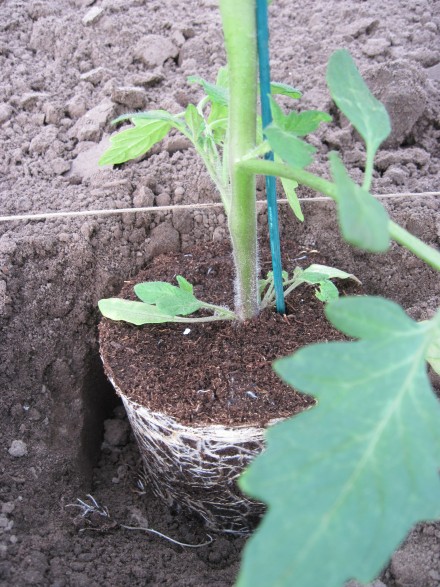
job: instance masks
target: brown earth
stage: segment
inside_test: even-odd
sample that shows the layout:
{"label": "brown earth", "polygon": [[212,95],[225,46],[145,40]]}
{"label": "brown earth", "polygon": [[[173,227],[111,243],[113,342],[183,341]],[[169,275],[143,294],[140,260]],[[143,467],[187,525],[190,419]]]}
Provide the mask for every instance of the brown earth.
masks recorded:
{"label": "brown earth", "polygon": [[[157,500],[142,480],[138,485],[139,457],[121,407],[102,373],[97,347],[98,299],[109,296],[160,253],[186,251],[196,242],[224,241],[226,234],[225,216],[217,209],[50,219],[0,223],[0,425],[2,450],[0,464],[0,585],[20,587],[26,585],[61,587],[146,585],[231,586],[236,576],[243,539],[217,536],[210,545],[197,549],[176,546],[157,536],[129,530],[120,526],[147,526],[189,544],[207,541],[203,526]],[[198,74],[212,80],[224,58],[217,6],[212,0],[173,2],[166,0],[96,0],[0,0],[0,139],[4,156],[0,159],[0,215],[207,202],[218,199],[192,149],[178,137],[170,137],[147,158],[115,169],[98,170],[97,161],[112,131],[108,121],[122,112],[161,107],[177,112],[200,95],[197,86],[186,84],[187,75]],[[325,86],[325,65],[333,49],[347,47],[376,94],[390,108],[393,134],[378,154],[373,186],[374,193],[433,192],[440,184],[439,30],[440,14],[438,0],[309,2],[295,3],[278,0],[271,5],[272,62],[273,78],[298,86],[305,94],[299,106],[331,111],[336,120],[310,139],[320,153],[311,170],[327,176],[327,151],[339,149],[355,180],[362,176],[363,149],[358,137],[334,110]],[[337,237],[333,205],[310,200],[304,204],[306,223],[301,226],[282,210],[283,243],[295,232],[293,257],[306,248],[324,251],[329,263],[358,275],[369,293],[380,293],[398,301],[418,320],[429,316],[439,305],[438,275],[395,245],[386,255],[368,256],[350,249]],[[437,522],[418,526],[392,560],[376,587],[440,587],[440,527]],[[386,202],[392,218],[437,247],[440,239],[438,197],[416,196]],[[111,519],[67,506],[90,494],[109,510]],[[266,214],[260,213],[260,231],[265,232]],[[301,190],[301,197],[313,198],[310,190]]]}
{"label": "brown earth", "polygon": [[[315,287],[303,285],[289,295],[284,317],[268,308],[255,317],[243,323],[231,321],[191,324],[160,324],[137,327],[127,323],[102,320],[99,331],[100,351],[111,373],[111,378],[130,400],[178,419],[183,424],[199,426],[214,423],[229,425],[266,426],[270,420],[287,417],[313,405],[313,399],[292,390],[277,377],[271,367],[273,361],[311,343],[344,338],[324,317],[322,304],[314,295]],[[188,253],[162,255],[156,258],[136,278],[125,283],[120,296],[129,299],[137,299],[133,291],[134,284],[146,281],[164,281],[174,283],[176,275],[183,274],[194,286],[194,293],[199,299],[232,309],[234,296],[233,288],[234,276],[229,242],[197,246]],[[291,274],[297,266],[304,268],[313,263],[324,263],[325,259],[313,252],[303,252],[301,261],[295,261],[291,245],[292,255],[285,255],[283,266]],[[342,293],[357,291],[349,282],[337,281]],[[262,276],[271,270],[270,257],[262,263]],[[195,315],[211,315],[205,311]]]}

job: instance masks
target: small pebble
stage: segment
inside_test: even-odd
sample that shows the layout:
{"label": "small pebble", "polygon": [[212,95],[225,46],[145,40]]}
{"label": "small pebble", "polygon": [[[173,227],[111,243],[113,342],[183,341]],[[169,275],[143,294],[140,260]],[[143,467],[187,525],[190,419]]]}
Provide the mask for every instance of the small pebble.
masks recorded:
{"label": "small pebble", "polygon": [[22,457],[28,454],[27,446],[26,443],[20,440],[13,440],[10,447],[8,452],[12,457],[17,458]]}
{"label": "small pebble", "polygon": [[92,7],[84,16],[82,20],[83,24],[87,26],[97,22],[102,15],[103,11],[104,11],[103,8],[96,7]]}

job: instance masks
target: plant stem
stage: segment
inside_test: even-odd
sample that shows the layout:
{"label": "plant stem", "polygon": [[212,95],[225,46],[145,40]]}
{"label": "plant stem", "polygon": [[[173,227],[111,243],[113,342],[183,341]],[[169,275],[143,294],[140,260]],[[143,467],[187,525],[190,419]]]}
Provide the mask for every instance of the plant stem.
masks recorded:
{"label": "plant stem", "polygon": [[389,223],[390,236],[398,243],[403,246],[436,270],[440,272],[440,252],[436,250],[422,241],[402,227],[391,220]]}
{"label": "plant stem", "polygon": [[375,151],[367,148],[366,161],[365,171],[364,176],[364,181],[362,187],[365,191],[370,191],[372,180],[374,161]]}
{"label": "plant stem", "polygon": [[239,162],[239,166],[245,170],[256,175],[272,175],[277,177],[281,177],[294,180],[300,184],[311,188],[332,198],[337,201],[337,193],[336,186],[329,181],[321,178],[301,169],[294,169],[283,163],[257,159],[245,159]]}
{"label": "plant stem", "polygon": [[257,280],[257,227],[255,175],[237,164],[248,152],[255,148],[256,136],[257,66],[256,31],[255,0],[221,0],[220,5],[228,64],[230,101],[229,106],[229,162],[232,190],[230,212],[228,219],[232,243],[236,275],[236,314],[243,320],[250,318],[258,313],[259,306]]}
{"label": "plant stem", "polygon": [[201,307],[209,310],[215,312],[217,317],[220,318],[225,319],[229,319],[233,320],[238,318],[237,317],[234,312],[231,311],[226,308],[212,304],[202,302],[202,306]]}
{"label": "plant stem", "polygon": [[[332,183],[303,170],[293,169],[282,163],[272,162],[254,159],[256,160],[251,160],[241,161],[240,166],[255,174],[268,175],[272,175],[295,180],[300,184],[311,188],[330,197],[337,202],[338,198],[336,186]],[[413,253],[419,258],[435,269],[440,272],[440,252],[425,243],[394,222],[390,220],[388,225],[390,236],[393,240]]]}

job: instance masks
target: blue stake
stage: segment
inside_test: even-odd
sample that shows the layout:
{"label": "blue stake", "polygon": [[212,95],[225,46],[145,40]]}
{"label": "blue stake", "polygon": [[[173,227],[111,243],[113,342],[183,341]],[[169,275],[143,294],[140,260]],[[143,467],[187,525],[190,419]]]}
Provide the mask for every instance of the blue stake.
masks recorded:
{"label": "blue stake", "polygon": [[[263,129],[272,122],[272,118],[269,98],[271,90],[270,87],[270,77],[269,48],[268,44],[269,38],[267,4],[267,0],[257,0],[257,9],[256,13],[257,21],[257,36],[259,65],[260,87],[260,93],[262,116],[262,123]],[[284,314],[285,310],[282,275],[279,230],[278,215],[276,193],[276,179],[272,176],[265,176],[268,208],[268,220],[274,282],[274,286],[276,298],[276,306],[277,312]],[[265,155],[265,159],[272,161],[275,159],[272,151]]]}

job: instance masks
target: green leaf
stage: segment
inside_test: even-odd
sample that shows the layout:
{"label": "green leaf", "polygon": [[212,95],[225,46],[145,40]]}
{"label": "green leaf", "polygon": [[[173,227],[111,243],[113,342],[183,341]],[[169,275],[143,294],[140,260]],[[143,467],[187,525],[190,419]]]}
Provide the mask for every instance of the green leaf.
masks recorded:
{"label": "green leaf", "polygon": [[275,125],[283,130],[290,132],[296,136],[304,136],[316,130],[321,122],[331,122],[332,118],[330,115],[324,112],[318,111],[292,112],[287,115],[285,115],[282,109],[275,100],[274,98],[270,97],[271,112],[273,121]]}
{"label": "green leaf", "polygon": [[221,105],[217,103],[212,103],[210,113],[208,117],[208,124],[209,124],[216,144],[223,145],[223,144],[228,126],[228,107]]}
{"label": "green leaf", "polygon": [[315,290],[315,295],[320,301],[324,303],[328,303],[331,301],[335,300],[339,297],[339,293],[337,287],[329,280],[327,279],[320,282],[319,289]]}
{"label": "green leaf", "polygon": [[389,219],[387,213],[381,204],[368,192],[353,182],[349,176],[343,164],[335,152],[329,154],[331,172],[338,191],[338,216],[343,237],[351,244],[369,252],[385,252],[389,246]]}
{"label": "green leaf", "polygon": [[302,97],[302,93],[297,89],[287,84],[278,82],[271,82],[270,86],[272,95],[283,95],[294,99],[298,99]]}
{"label": "green leaf", "polygon": [[138,157],[144,154],[155,144],[163,139],[167,134],[171,127],[171,123],[161,120],[134,120],[135,127],[130,128],[115,135],[110,138],[111,145],[100,158],[99,165],[119,164]]}
{"label": "green leaf", "polygon": [[332,342],[311,346],[275,363],[275,370],[288,384],[303,392],[313,394],[318,400],[317,406],[267,430],[267,449],[253,462],[240,481],[241,488],[254,497],[268,503],[267,515],[247,544],[238,587],[340,587],[351,578],[366,583],[374,579],[412,526],[419,521],[435,519],[440,516],[440,481],[438,473],[440,462],[440,405],[429,385],[424,357],[433,335],[433,325],[412,323],[404,335],[392,328],[393,316],[400,313],[387,303],[391,314],[387,316],[381,300],[366,302],[365,298],[343,298],[326,306],[330,316],[337,305],[340,318],[346,307],[351,317],[354,303],[358,315],[371,314],[374,304],[389,326],[373,337],[370,329],[366,329],[367,338],[356,342]]}
{"label": "green leaf", "polygon": [[342,270],[332,267],[324,265],[318,264],[312,264],[303,271],[308,274],[317,273],[325,276],[326,279],[331,279],[335,278],[344,279],[351,279],[355,281],[359,284],[362,282],[353,274],[348,273]]}
{"label": "green leaf", "polygon": [[167,314],[163,312],[156,306],[136,301],[125,300],[120,298],[110,298],[108,299],[103,299],[98,302],[99,309],[104,316],[112,320],[128,322],[135,325],[141,325],[149,323],[162,323],[175,321],[175,317]]}
{"label": "green leaf", "polygon": [[264,132],[273,151],[288,164],[295,168],[304,168],[314,161],[312,155],[317,151],[314,147],[297,138],[296,136],[283,130],[272,123],[265,128]]}
{"label": "green leaf", "polygon": [[180,126],[182,121],[180,117],[173,115],[168,112],[164,110],[154,110],[142,112],[127,113],[120,116],[111,121],[113,125],[126,120],[137,121],[147,120],[152,121],[163,121],[168,122],[172,125]]}
{"label": "green leaf", "polygon": [[[370,339],[376,339],[387,336],[392,331],[395,336],[404,336],[414,328],[414,323],[399,305],[383,298],[371,296],[358,297],[360,298],[350,297],[345,298],[344,304],[337,304],[330,306],[326,309],[326,314],[329,319],[340,331],[349,336],[357,338]],[[358,300],[362,300],[362,312],[359,311],[359,304]]]}
{"label": "green leaf", "polygon": [[189,282],[182,276],[177,274],[176,279],[181,289],[192,294],[194,289],[193,285]]}
{"label": "green leaf", "polygon": [[198,76],[190,76],[187,78],[189,83],[193,83],[201,85],[206,94],[209,98],[212,103],[219,104],[223,106],[228,106],[229,102],[229,93],[226,87],[222,87],[211,83]]}
{"label": "green leaf", "polygon": [[365,141],[367,148],[374,153],[391,132],[391,127],[388,114],[383,104],[373,96],[357,69],[348,51],[344,50],[337,50],[330,58],[327,71],[327,82],[332,98],[338,107],[350,121]]}
{"label": "green leaf", "polygon": [[201,308],[203,304],[189,291],[172,285],[166,282],[144,282],[134,286],[135,294],[144,302],[148,304],[155,304],[159,310],[163,313],[174,316],[191,314]]}
{"label": "green leaf", "polygon": [[428,349],[426,359],[431,366],[434,371],[440,375],[440,332],[437,339],[433,341]]}
{"label": "green leaf", "polygon": [[298,273],[297,279],[302,283],[317,284],[327,279],[325,273],[314,272],[310,272],[306,269]]}
{"label": "green leaf", "polygon": [[284,123],[286,116],[282,109],[273,97],[269,96],[270,107],[271,111],[272,119],[274,125],[282,129],[284,128]]}
{"label": "green leaf", "polygon": [[304,216],[302,212],[300,203],[298,197],[296,193],[296,189],[299,185],[298,182],[284,178],[280,178],[287,200],[289,204],[297,219],[303,222],[304,220]]}
{"label": "green leaf", "polygon": [[197,142],[205,127],[205,123],[204,119],[200,114],[197,109],[193,104],[189,104],[185,111],[185,120],[189,129],[193,137],[194,142]]}
{"label": "green leaf", "polygon": [[299,112],[301,113],[293,112],[289,113],[289,115],[285,117],[284,126],[283,125],[284,130],[291,132],[298,136],[304,136],[316,130],[319,126],[321,122],[331,122],[332,118],[330,115],[324,112],[310,110],[312,111]]}
{"label": "green leaf", "polygon": [[216,86],[221,88],[228,89],[229,85],[229,77],[228,70],[227,66],[223,66],[219,68],[217,75],[216,82]]}

